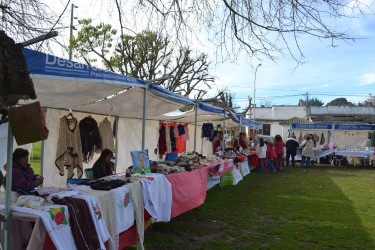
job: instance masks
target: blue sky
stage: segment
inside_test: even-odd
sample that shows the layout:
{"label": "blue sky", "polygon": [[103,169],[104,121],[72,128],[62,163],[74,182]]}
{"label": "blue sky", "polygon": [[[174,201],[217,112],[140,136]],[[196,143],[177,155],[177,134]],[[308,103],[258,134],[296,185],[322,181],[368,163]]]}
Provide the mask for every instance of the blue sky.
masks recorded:
{"label": "blue sky", "polygon": [[[289,54],[280,55],[278,60],[274,62],[264,58],[252,58],[253,66],[262,63],[258,70],[256,86],[256,102],[258,106],[265,103],[276,105],[297,105],[299,98],[305,98],[304,94],[308,91],[311,97],[317,97],[326,103],[335,98],[342,96],[353,102],[363,101],[369,93],[375,94],[375,17],[367,12],[364,17],[355,13],[358,17],[348,20],[329,20],[329,24],[341,30],[348,30],[349,35],[360,38],[354,42],[348,43],[341,41],[335,43],[336,47],[330,47],[330,40],[320,40],[306,36],[300,37],[299,44],[304,54],[306,63],[295,68],[296,63]],[[235,63],[228,61],[224,63],[212,63],[211,72],[216,79],[210,94],[214,94],[218,89],[229,88],[235,96],[237,106],[247,106],[247,96],[253,96],[253,90],[254,70],[247,59],[242,55]],[[103,6],[99,0],[75,2],[79,7],[76,11],[78,18],[92,17],[95,23],[99,21],[117,23],[117,17],[107,14],[113,10],[113,6]],[[191,45],[208,54],[211,60],[215,60],[213,47],[207,40],[207,44],[198,44],[193,41]],[[68,26],[70,19],[70,11],[64,14],[63,20]],[[375,7],[372,0],[364,0],[363,2],[369,6]],[[67,38],[68,29],[61,36],[62,40]],[[60,8],[56,8],[56,13],[66,2],[62,0]],[[206,43],[202,38],[201,43]],[[201,36],[206,37],[206,33]]]}
{"label": "blue sky", "polygon": [[[262,65],[257,71],[256,92],[256,101],[257,105],[264,104],[266,99],[261,100],[257,98],[263,97],[286,96],[288,97],[271,98],[267,101],[275,105],[296,105],[299,99],[306,96],[289,96],[308,93],[312,97],[317,97],[326,103],[335,98],[342,96],[353,102],[363,101],[369,93],[375,94],[375,17],[361,17],[341,25],[347,28],[352,36],[359,37],[355,42],[348,43],[341,41],[337,42],[335,47],[330,46],[330,41],[322,41],[309,37],[301,37],[300,44],[303,51],[306,63],[295,68],[296,63],[288,54],[274,62],[267,60],[258,60]],[[236,105],[244,106],[248,95],[253,96],[254,69],[249,68],[247,61],[243,60],[235,64],[226,63],[217,65],[215,70],[218,78],[218,84],[228,86],[235,95],[236,99],[240,99]]]}

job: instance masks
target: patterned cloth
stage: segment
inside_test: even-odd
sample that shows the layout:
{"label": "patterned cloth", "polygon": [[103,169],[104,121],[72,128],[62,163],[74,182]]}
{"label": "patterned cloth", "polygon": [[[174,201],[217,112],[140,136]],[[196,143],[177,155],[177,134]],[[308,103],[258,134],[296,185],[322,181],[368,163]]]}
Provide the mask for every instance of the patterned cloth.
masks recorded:
{"label": "patterned cloth", "polygon": [[61,176],[65,176],[64,167],[68,168],[68,179],[72,178],[74,175],[73,169],[77,168],[77,174],[80,179],[83,174],[83,158],[82,151],[80,130],[78,128],[78,122],[76,118],[69,119],[65,116],[60,119],[59,137],[58,140],[56,158],[55,164],[58,169]]}

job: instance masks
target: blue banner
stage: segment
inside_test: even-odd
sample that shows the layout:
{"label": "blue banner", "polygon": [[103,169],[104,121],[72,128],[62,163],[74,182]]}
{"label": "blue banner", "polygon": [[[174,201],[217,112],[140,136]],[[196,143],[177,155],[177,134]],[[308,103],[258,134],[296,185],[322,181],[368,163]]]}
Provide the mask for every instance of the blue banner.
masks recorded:
{"label": "blue banner", "polygon": [[172,101],[186,105],[195,104],[195,102],[194,100],[184,96],[180,95],[169,90],[167,90],[157,85],[153,84],[149,84],[149,88],[152,93],[159,96]]}
{"label": "blue banner", "polygon": [[225,113],[225,109],[220,107],[215,106],[205,103],[199,102],[198,104],[198,108],[202,110],[210,112],[219,114],[223,114]]}
{"label": "blue banner", "polygon": [[263,129],[263,123],[248,119],[244,117],[240,117],[240,122],[241,126],[245,126],[250,128],[253,129],[258,130]]}
{"label": "blue banner", "polygon": [[24,49],[24,52],[26,59],[27,66],[31,74],[40,75],[48,75],[49,77],[53,76],[57,78],[75,78],[75,80],[81,80],[114,83],[122,85],[130,86],[145,87],[144,81],[116,73],[94,67],[81,63],[72,61],[37,51],[32,50],[28,49]]}
{"label": "blue banner", "polygon": [[333,125],[331,124],[306,124],[292,123],[291,126],[292,129],[312,130],[329,130],[333,128]]}
{"label": "blue banner", "polygon": [[375,124],[335,124],[334,129],[337,130],[375,130]]}
{"label": "blue banner", "polygon": [[240,117],[235,113],[231,111],[229,111],[229,116],[234,122],[239,123],[240,121]]}

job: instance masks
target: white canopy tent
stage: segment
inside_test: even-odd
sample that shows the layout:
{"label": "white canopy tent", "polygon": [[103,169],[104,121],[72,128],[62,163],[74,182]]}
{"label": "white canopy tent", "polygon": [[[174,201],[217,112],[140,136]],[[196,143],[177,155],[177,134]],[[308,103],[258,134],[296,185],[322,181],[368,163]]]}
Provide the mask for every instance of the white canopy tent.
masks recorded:
{"label": "white canopy tent", "polygon": [[[142,118],[142,149],[144,149],[146,133],[146,119],[148,114],[150,119],[156,116],[173,111],[186,105],[194,103],[192,100],[167,92],[169,98],[165,98],[166,93],[159,88],[154,88],[152,84],[148,84],[143,81],[86,65],[50,55],[41,52],[25,49],[24,52],[26,57],[27,65],[30,71],[30,75],[33,80],[38,99],[43,107],[61,109],[70,109],[75,111],[106,115],[136,118]],[[7,185],[11,187],[12,179],[12,171],[13,135],[11,129],[8,129],[7,144]],[[10,196],[11,188],[6,189],[6,201],[5,207],[7,218],[10,218],[11,212],[10,208],[11,204]],[[53,152],[48,152],[51,148],[42,146],[42,155],[46,153],[50,154],[54,156]],[[57,134],[57,129],[51,132],[51,141],[56,142]],[[5,236],[9,230],[8,223],[5,230]],[[59,114],[59,112],[55,112],[53,115]]]}

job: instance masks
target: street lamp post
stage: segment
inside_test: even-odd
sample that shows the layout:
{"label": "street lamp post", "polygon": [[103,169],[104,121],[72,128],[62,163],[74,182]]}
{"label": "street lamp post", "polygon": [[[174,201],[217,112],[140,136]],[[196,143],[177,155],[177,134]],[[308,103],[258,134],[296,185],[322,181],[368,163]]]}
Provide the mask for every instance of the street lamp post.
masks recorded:
{"label": "street lamp post", "polygon": [[256,105],[255,104],[256,88],[256,80],[257,72],[258,68],[263,64],[259,63],[256,68],[255,72],[254,81],[254,88],[253,101],[254,105],[253,114],[253,118],[255,121],[255,109]]}

